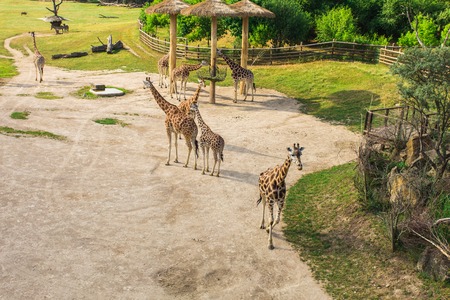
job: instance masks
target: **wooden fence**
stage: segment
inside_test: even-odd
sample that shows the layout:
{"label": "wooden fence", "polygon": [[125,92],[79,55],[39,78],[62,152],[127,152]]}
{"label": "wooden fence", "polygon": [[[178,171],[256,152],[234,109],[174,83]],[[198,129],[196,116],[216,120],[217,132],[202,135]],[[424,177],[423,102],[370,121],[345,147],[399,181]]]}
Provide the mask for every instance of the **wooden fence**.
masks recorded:
{"label": "wooden fence", "polygon": [[[268,65],[292,63],[326,59],[352,61],[359,61],[371,63],[383,63],[390,64],[395,61],[400,52],[399,47],[395,46],[384,46],[333,41],[331,42],[309,44],[302,44],[294,46],[275,48],[249,48],[248,59],[247,65]],[[210,57],[210,47],[190,46],[186,43],[184,44],[177,44],[176,57],[199,61],[204,60],[209,61]],[[140,40],[153,50],[162,53],[168,53],[170,48],[169,41],[162,40],[151,36],[140,29]],[[240,58],[241,49],[222,49],[222,52],[234,60],[239,62]]]}

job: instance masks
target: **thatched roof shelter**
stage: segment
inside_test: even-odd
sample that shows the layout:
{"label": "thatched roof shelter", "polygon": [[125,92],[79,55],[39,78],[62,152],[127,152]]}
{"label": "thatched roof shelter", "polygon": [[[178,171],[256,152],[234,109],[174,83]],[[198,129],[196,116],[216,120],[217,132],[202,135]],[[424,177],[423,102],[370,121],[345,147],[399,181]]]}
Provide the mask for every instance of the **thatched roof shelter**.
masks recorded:
{"label": "thatched roof shelter", "polygon": [[[176,60],[177,24],[177,16],[181,10],[189,7],[189,5],[184,2],[180,0],[166,0],[164,1],[149,7],[144,11],[148,14],[154,14],[152,13],[162,14],[169,14],[170,18],[170,39],[169,62],[169,71],[170,79],[173,70],[176,66]],[[169,89],[172,90],[172,82],[170,81]]]}
{"label": "thatched roof shelter", "polygon": [[[191,6],[188,8],[182,10],[180,14],[187,15],[193,15],[203,17],[211,17],[211,59],[210,63],[211,71],[211,77],[215,77],[217,54],[217,17],[237,17],[239,16],[237,12],[229,7],[229,6],[220,0],[207,0]],[[215,103],[215,81],[211,81],[210,88],[210,103]]]}
{"label": "thatched roof shelter", "polygon": [[238,12],[241,17],[255,17],[274,18],[275,14],[272,12],[254,3],[249,0],[243,0],[236,3],[230,5],[231,8]]}
{"label": "thatched roof shelter", "polygon": [[[242,39],[241,62],[241,66],[245,68],[247,67],[248,53],[248,43],[249,21],[249,17],[255,17],[274,18],[276,14],[254,3],[249,0],[242,0],[238,2],[230,5],[231,8],[238,12],[242,19]],[[241,94],[243,91],[243,84],[241,84]]]}

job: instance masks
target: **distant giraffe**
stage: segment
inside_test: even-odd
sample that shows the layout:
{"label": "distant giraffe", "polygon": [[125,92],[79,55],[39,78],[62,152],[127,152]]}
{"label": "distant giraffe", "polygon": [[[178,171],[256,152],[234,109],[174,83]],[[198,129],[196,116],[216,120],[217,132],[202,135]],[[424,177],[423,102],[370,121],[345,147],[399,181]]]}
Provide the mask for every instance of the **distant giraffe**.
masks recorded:
{"label": "distant giraffe", "polygon": [[249,88],[253,89],[252,90],[252,102],[254,99],[254,92],[256,89],[254,82],[254,76],[253,72],[240,66],[240,65],[236,63],[220,51],[220,49],[217,49],[217,54],[222,57],[230,68],[232,72],[232,76],[234,85],[234,90],[235,96],[233,102],[237,103],[237,93],[238,85],[240,81],[244,81],[245,87],[245,96],[243,100],[245,101],[247,97]]}
{"label": "distant giraffe", "polygon": [[[189,75],[191,71],[197,70],[201,68],[202,66],[206,66],[209,64],[205,61],[202,61],[201,63],[193,65],[188,64],[182,65],[173,69],[171,76],[171,81],[173,84],[173,89],[170,90],[170,95],[172,99],[172,94],[174,90],[176,98],[180,101],[181,99],[181,92],[184,87],[184,99],[186,99],[186,86]],[[177,84],[177,81],[179,80],[181,81],[180,88],[180,94],[178,98]]]}
{"label": "distant giraffe", "polygon": [[197,169],[198,145],[196,138],[198,134],[198,129],[193,118],[185,115],[180,111],[178,107],[165,100],[155,88],[149,77],[147,77],[143,84],[150,89],[155,100],[160,107],[164,112],[168,118],[167,118],[165,123],[167,136],[169,140],[168,151],[168,157],[166,165],[169,165],[171,153],[171,143],[172,133],[174,133],[175,139],[175,146],[176,156],[174,162],[178,162],[178,149],[177,138],[178,134],[182,134],[184,136],[188,150],[187,160],[184,167],[188,166],[190,155],[193,148],[195,149],[194,157],[195,161],[194,165],[194,169]]}
{"label": "distant giraffe", "polygon": [[163,87],[167,88],[167,81],[169,65],[169,53],[160,58],[157,63],[159,75],[159,87]]}
{"label": "distant giraffe", "polygon": [[34,56],[33,61],[35,66],[36,76],[36,82],[38,79],[38,72],[40,77],[39,83],[43,81],[43,70],[45,63],[45,59],[42,54],[38,51],[36,43],[35,34],[34,32],[29,32],[33,40],[34,50]]}
{"label": "distant giraffe", "polygon": [[[213,132],[207,124],[203,120],[200,114],[197,104],[192,104],[191,108],[196,114],[197,119],[200,129],[201,127],[200,145],[203,155],[203,167],[202,174],[205,174],[205,170],[209,173],[209,152],[210,148],[213,151],[214,165],[210,175],[213,176],[215,170],[216,164],[218,164],[218,168],[216,176],[219,177],[220,171],[220,165],[223,160],[223,152],[225,143],[223,138],[219,135]],[[204,154],[206,149],[206,155]],[[204,164],[206,160],[206,165]]]}
{"label": "distant giraffe", "polygon": [[[259,177],[259,185],[260,197],[257,201],[257,206],[262,200],[263,208],[263,214],[260,228],[265,229],[265,208],[267,202],[269,209],[269,221],[268,228],[266,229],[269,234],[269,240],[268,249],[274,249],[272,238],[272,231],[276,224],[280,223],[280,217],[284,204],[286,192],[286,188],[285,179],[292,161],[297,165],[298,170],[302,170],[301,154],[304,148],[299,146],[299,144],[294,144],[293,149],[289,147],[287,148],[288,156],[283,165],[270,168],[264,172],[261,173]],[[277,203],[278,209],[277,218],[274,223],[273,216],[274,204]]]}

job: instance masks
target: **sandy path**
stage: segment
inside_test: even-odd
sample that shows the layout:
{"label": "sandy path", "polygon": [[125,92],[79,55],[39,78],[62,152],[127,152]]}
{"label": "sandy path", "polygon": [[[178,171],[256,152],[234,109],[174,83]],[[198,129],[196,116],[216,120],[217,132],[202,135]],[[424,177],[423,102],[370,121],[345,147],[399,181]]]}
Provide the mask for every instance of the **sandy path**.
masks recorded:
{"label": "sandy path", "polygon": [[[68,137],[67,142],[40,138],[22,138],[0,135],[0,282],[0,299],[112,299],[329,299],[319,284],[314,281],[307,266],[299,260],[298,255],[283,238],[280,225],[274,232],[275,251],[267,250],[267,234],[258,228],[261,216],[261,207],[256,208],[258,174],[270,167],[282,163],[286,156],[285,148],[296,141],[305,147],[303,158],[304,171],[290,170],[287,181],[291,186],[301,175],[353,160],[358,136],[339,126],[333,126],[298,112],[297,102],[271,90],[259,89],[253,103],[239,101],[236,105],[231,100],[232,88],[217,88],[217,105],[208,104],[208,91],[201,92],[200,109],[204,119],[214,131],[222,135],[226,142],[221,178],[202,176],[200,171],[182,167],[181,163],[165,166],[167,139],[164,129],[164,115],[141,82],[147,74],[141,73],[67,71],[45,66],[43,84],[36,83],[31,57],[12,51],[20,73],[0,89],[0,125],[27,130],[45,130]],[[75,99],[70,93],[91,83],[111,85],[135,91],[123,97],[88,100]],[[92,121],[104,117],[119,118],[129,126],[102,126]],[[42,100],[32,96],[41,91],[51,92],[64,98],[57,100]],[[12,112],[26,110],[31,113],[28,120],[15,120],[8,117]],[[180,159],[184,162],[187,152],[183,140],[179,147]],[[188,94],[192,94],[196,85],[188,84]]]}

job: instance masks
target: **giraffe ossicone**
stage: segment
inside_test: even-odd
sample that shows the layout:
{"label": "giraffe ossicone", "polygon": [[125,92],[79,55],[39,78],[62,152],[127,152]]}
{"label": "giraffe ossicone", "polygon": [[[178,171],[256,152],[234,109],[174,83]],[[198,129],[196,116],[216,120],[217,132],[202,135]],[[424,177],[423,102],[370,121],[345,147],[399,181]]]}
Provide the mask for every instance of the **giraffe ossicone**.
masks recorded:
{"label": "giraffe ossicone", "polygon": [[[303,166],[301,160],[301,156],[304,149],[298,143],[293,145],[293,148],[287,147],[288,155],[282,166],[278,166],[271,168],[260,174],[259,179],[259,188],[260,196],[257,201],[257,205],[262,202],[263,208],[262,220],[260,227],[262,229],[266,229],[269,235],[268,242],[268,247],[270,250],[274,249],[272,235],[273,228],[280,222],[281,214],[284,205],[286,193],[286,188],[285,179],[289,170],[289,168],[292,162],[296,165],[298,170],[302,170]],[[265,226],[265,210],[267,204],[269,211],[269,221],[267,229]],[[278,208],[277,217],[274,223],[273,212],[275,203],[277,203]]]}

